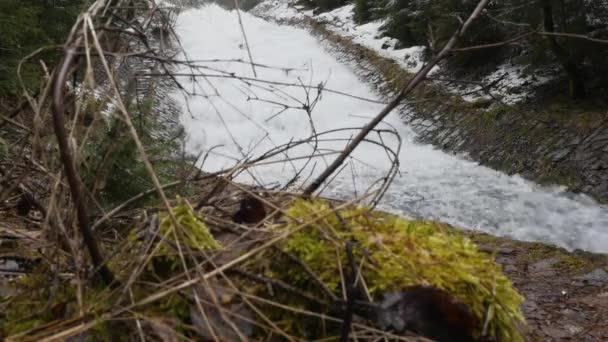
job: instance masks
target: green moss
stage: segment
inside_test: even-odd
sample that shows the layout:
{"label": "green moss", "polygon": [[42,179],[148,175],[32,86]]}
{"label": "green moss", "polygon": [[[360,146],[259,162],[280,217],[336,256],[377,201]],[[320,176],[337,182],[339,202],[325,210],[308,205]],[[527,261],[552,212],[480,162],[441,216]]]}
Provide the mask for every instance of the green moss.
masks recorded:
{"label": "green moss", "polygon": [[[447,291],[467,305],[482,323],[488,312],[493,312],[489,324],[489,333],[502,341],[521,341],[522,337],[517,327],[524,319],[519,308],[524,299],[515,291],[507,277],[502,273],[500,267],[486,254],[478,251],[477,246],[467,238],[442,224],[426,221],[410,221],[391,215],[370,210],[363,207],[344,209],[341,213],[349,227],[343,227],[336,215],[330,215],[307,227],[294,233],[280,246],[286,251],[296,255],[308,265],[330,289],[340,293],[340,267],[336,255],[340,255],[342,266],[346,262],[343,251],[345,240],[354,239],[369,253],[370,262],[364,263],[362,273],[371,294],[375,299],[381,299],[385,292],[402,290],[408,286],[419,285],[433,286]],[[288,216],[303,222],[327,214],[331,209],[327,202],[321,201],[308,202],[301,200],[288,210]],[[292,282],[300,283],[308,276],[295,268],[276,269]],[[294,221],[289,221],[286,229],[292,229],[299,225]],[[362,253],[358,251],[359,259]]]}
{"label": "green moss", "polygon": [[[4,313],[6,318],[0,327],[1,335],[10,336],[25,333],[49,323],[80,315],[80,308],[77,301],[76,286],[68,282],[61,283],[58,287],[53,285],[56,281],[47,269],[46,273],[32,273],[19,278],[13,285],[19,292],[11,300]],[[112,302],[108,298],[109,289],[90,287],[83,291],[83,303],[87,303],[84,311],[92,314],[109,310]],[[93,334],[103,331],[105,325],[95,326]]]}
{"label": "green moss", "polygon": [[560,269],[566,271],[569,273],[582,273],[587,272],[592,270],[593,266],[589,261],[569,254],[560,254],[560,260],[556,266]]}
{"label": "green moss", "polygon": [[561,248],[551,246],[538,243],[528,243],[526,249],[526,253],[522,253],[520,261],[529,264],[533,264],[542,260],[553,258],[557,258],[559,260],[555,263],[554,267],[564,273],[571,274],[582,274],[591,271],[595,266],[593,262],[589,259],[569,252]]}
{"label": "green moss", "polygon": [[[191,249],[196,250],[205,250],[218,249],[222,246],[214,239],[205,223],[196,216],[188,203],[182,199],[178,198],[178,205],[173,208],[173,214],[181,228],[179,236],[182,235],[182,242]],[[176,232],[174,223],[170,215],[166,213],[160,215],[160,233],[164,236],[169,236]]]}

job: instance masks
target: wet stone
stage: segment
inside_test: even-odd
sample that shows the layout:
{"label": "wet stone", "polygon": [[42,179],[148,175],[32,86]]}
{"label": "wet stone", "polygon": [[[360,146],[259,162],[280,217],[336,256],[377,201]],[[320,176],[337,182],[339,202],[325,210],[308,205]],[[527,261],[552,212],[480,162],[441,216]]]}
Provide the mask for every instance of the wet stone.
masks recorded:
{"label": "wet stone", "polygon": [[571,324],[568,324],[564,325],[565,330],[572,335],[578,334],[584,330],[583,327]]}
{"label": "wet stone", "polygon": [[550,271],[553,271],[553,266],[559,262],[561,258],[557,257],[552,257],[550,258],[544,259],[531,265],[529,268],[529,272],[533,274],[536,273],[542,273]]}
{"label": "wet stone", "polygon": [[546,335],[553,339],[560,339],[565,338],[570,336],[570,334],[566,330],[558,328],[559,327],[553,326],[549,326],[547,327],[543,327],[542,330]]}
{"label": "wet stone", "polygon": [[608,309],[608,292],[604,292],[597,295],[592,295],[583,298],[579,301],[589,306],[599,308],[603,308]]}
{"label": "wet stone", "polygon": [[560,313],[571,323],[576,323],[583,324],[587,322],[588,320],[586,316],[586,312],[579,310],[575,310],[571,308],[565,308],[560,311]]}
{"label": "wet stone", "polygon": [[589,282],[600,283],[608,283],[608,272],[602,269],[596,269],[592,271],[591,272],[579,277],[576,277],[576,279],[585,281]]}
{"label": "wet stone", "polygon": [[551,159],[554,161],[559,161],[561,160],[569,154],[571,150],[570,148],[563,148],[551,154]]}

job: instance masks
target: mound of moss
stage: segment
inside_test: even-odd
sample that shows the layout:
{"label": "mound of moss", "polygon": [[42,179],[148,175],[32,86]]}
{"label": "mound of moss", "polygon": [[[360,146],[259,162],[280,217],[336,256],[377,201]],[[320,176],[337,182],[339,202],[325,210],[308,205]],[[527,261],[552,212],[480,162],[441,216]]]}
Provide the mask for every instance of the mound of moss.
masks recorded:
{"label": "mound of moss", "polygon": [[[173,216],[182,229],[178,232],[184,236],[179,240],[193,250],[213,250],[221,247],[211,234],[206,224],[197,217],[188,202],[178,197],[177,206],[173,207]],[[160,221],[160,232],[162,236],[169,236],[176,233],[177,231],[171,216],[163,212],[159,217]]]}
{"label": "mound of moss", "polygon": [[[279,246],[285,251],[300,258],[336,295],[341,292],[341,271],[347,263],[344,250],[345,242],[354,239],[360,246],[356,252],[358,260],[364,259],[361,271],[370,294],[375,301],[381,300],[384,294],[419,285],[436,287],[447,292],[466,305],[481,323],[477,333],[481,334],[484,324],[488,334],[500,341],[523,341],[518,326],[525,323],[520,308],[524,298],[513,288],[511,283],[491,257],[479,251],[474,243],[448,226],[428,221],[412,221],[363,207],[352,207],[340,211],[344,224],[326,201],[308,201],[298,200],[287,212],[287,224],[275,225],[273,229],[295,229],[294,233]],[[292,284],[301,287],[306,285],[310,278],[301,268],[285,267],[280,263],[272,263],[271,272]],[[303,229],[295,230],[304,222],[314,221]]]}

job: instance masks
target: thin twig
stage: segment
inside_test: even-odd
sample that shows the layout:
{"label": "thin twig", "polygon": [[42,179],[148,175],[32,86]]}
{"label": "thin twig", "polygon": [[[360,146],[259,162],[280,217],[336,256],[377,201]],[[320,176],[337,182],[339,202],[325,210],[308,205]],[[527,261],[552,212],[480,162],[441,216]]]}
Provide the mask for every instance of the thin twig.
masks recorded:
{"label": "thin twig", "polygon": [[423,81],[434,66],[447,56],[474,21],[477,19],[487,4],[489,0],[481,0],[467,20],[454,34],[437,56],[423,67],[407,84],[391,102],[370,122],[362,129],[348,146],[344,150],[332,163],[329,167],[324,170],[303,192],[303,196],[309,196],[317,190],[330,175],[334,173],[373,129],[389,114],[401,103],[403,99]]}

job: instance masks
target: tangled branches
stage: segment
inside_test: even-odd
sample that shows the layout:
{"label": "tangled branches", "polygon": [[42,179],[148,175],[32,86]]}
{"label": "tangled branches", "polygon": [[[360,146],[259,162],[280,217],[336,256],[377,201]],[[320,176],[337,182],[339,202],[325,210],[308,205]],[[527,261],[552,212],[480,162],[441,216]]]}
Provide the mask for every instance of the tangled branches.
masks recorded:
{"label": "tangled branches", "polygon": [[[150,0],[98,0],[80,14],[62,50],[61,58],[55,69],[41,62],[44,81],[35,95],[22,86],[26,102],[10,115],[1,117],[7,148],[1,159],[2,204],[2,237],[16,241],[10,252],[11,257],[27,259],[32,264],[17,271],[26,274],[18,288],[20,293],[2,303],[8,313],[2,330],[13,339],[58,340],[82,334],[97,336],[94,327],[111,327],[117,319],[129,323],[124,331],[144,339],[149,335],[160,338],[169,331],[183,337],[177,325],[157,320],[170,310],[190,310],[184,323],[201,319],[203,330],[185,332],[190,337],[194,333],[221,341],[225,335],[214,326],[224,324],[240,339],[246,339],[241,320],[258,326],[270,336],[278,334],[291,341],[295,336],[266,316],[260,305],[271,305],[318,318],[320,313],[299,311],[296,307],[249,296],[241,281],[228,276],[226,272],[287,237],[289,233],[276,235],[260,223],[253,230],[227,219],[235,204],[233,197],[254,196],[273,210],[263,222],[271,222],[292,201],[288,189],[297,193],[313,174],[318,161],[339,154],[341,150],[328,148],[331,144],[351,142],[350,134],[361,129],[357,127],[318,131],[312,114],[325,92],[360,100],[373,101],[328,88],[324,82],[316,85],[299,80],[288,84],[258,77],[245,77],[213,66],[221,60],[196,61],[178,57],[185,54],[173,27],[180,9]],[[232,140],[239,154],[228,156],[233,165],[209,171],[204,171],[217,147],[207,147],[194,157],[184,151],[184,132],[178,123],[179,107],[170,93],[180,93],[186,101],[197,96],[222,98],[222,93],[206,94],[188,91],[183,76],[195,85],[201,80],[211,85],[213,78],[229,78],[245,87],[248,101],[270,103],[281,108],[266,120],[271,122],[289,110],[301,111],[308,118],[309,134],[303,138],[275,144],[268,135],[269,148],[261,151],[255,143],[247,148]],[[377,205],[399,168],[400,138],[393,128],[373,129],[379,139],[364,139],[384,151],[390,164],[387,173],[350,204],[365,200]],[[268,191],[268,184],[258,179],[256,170],[271,165],[287,165],[292,171],[277,186],[282,192]],[[218,240],[226,237],[221,256],[189,242],[188,236],[201,229],[210,229]],[[257,318],[248,320],[221,305],[221,291],[236,294]],[[358,322],[352,326],[376,337],[387,333]],[[279,68],[249,61],[230,60],[256,68],[269,68],[289,72],[291,68]],[[253,185],[243,186],[236,182],[241,175],[249,175]],[[290,95],[283,87],[299,89],[304,95],[300,98]],[[27,56],[26,60],[36,60],[45,47]],[[170,278],[163,263],[170,262]],[[170,200],[178,194],[188,199]],[[388,136],[396,145],[385,144]],[[338,323],[339,318],[323,317]],[[255,282],[268,283],[263,277]],[[147,203],[152,209],[141,209]],[[187,225],[183,215],[190,217]]]}

